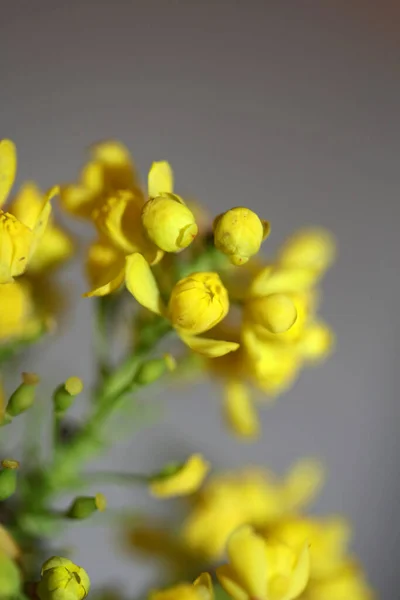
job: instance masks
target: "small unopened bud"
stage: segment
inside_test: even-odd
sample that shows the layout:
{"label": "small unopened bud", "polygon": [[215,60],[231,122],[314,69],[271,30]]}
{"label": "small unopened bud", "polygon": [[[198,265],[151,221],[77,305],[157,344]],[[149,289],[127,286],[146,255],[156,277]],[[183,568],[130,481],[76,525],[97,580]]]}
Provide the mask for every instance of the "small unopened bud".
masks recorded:
{"label": "small unopened bud", "polygon": [[17,475],[16,471],[19,466],[19,462],[11,459],[4,459],[1,463],[2,468],[0,471],[0,501],[5,500],[10,497],[15,493],[17,484]]}
{"label": "small unopened bud", "polygon": [[176,362],[173,356],[169,354],[165,354],[163,358],[149,360],[142,364],[135,376],[135,383],[142,385],[146,385],[155,382],[167,372],[172,371],[176,368]]}
{"label": "small unopened bud", "polygon": [[67,512],[67,517],[71,519],[85,519],[89,517],[94,513],[98,511],[102,512],[106,509],[107,503],[105,496],[100,493],[93,497],[89,496],[85,496],[77,497],[73,502],[71,506]]}
{"label": "small unopened bud", "polygon": [[22,382],[18,388],[14,392],[9,399],[6,410],[6,417],[15,417],[29,409],[33,404],[35,397],[36,387],[40,380],[38,376],[34,373],[22,373]]}
{"label": "small unopened bud", "polygon": [[74,376],[69,378],[54,391],[53,398],[54,406],[56,413],[61,414],[65,413],[70,407],[73,404],[75,396],[81,393],[83,389],[83,383],[81,379]]}
{"label": "small unopened bud", "polygon": [[83,600],[88,595],[90,588],[90,580],[88,575],[84,569],[76,565],[71,561],[65,558],[56,556],[45,562],[42,568],[41,579],[37,586],[36,593],[40,600]]}

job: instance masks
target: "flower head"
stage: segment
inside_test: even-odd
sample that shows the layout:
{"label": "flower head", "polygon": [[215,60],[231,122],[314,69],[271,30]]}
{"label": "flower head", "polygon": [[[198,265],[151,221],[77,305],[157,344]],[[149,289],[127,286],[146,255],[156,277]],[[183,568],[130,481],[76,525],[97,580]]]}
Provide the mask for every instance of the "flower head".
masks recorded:
{"label": "flower head", "polygon": [[83,600],[88,595],[90,587],[90,580],[86,572],[83,568],[76,565],[71,561],[65,558],[54,556],[44,563],[41,574],[41,579],[37,586],[37,594],[40,600]]}
{"label": "flower head", "polygon": [[255,599],[260,600],[293,600],[299,597],[305,588],[309,578],[309,552],[307,544],[298,552],[283,544],[275,541],[267,541],[257,534],[249,526],[244,526],[233,533],[228,542],[227,550],[230,563],[217,569],[217,576],[224,589],[233,600]]}
{"label": "flower head", "polygon": [[238,207],[229,210],[225,213],[217,217],[214,222],[214,241],[216,248],[228,256],[233,264],[238,265],[243,265],[254,255],[258,253],[262,242],[268,236],[270,229],[269,223],[260,219],[257,214],[247,208],[242,207]]}
{"label": "flower head", "polygon": [[228,294],[216,273],[196,273],[181,280],[176,284],[172,291],[168,307],[164,305],[159,287],[150,267],[147,262],[141,254],[136,253],[127,257],[126,278],[126,284],[128,289],[138,302],[152,312],[166,317],[176,329],[183,342],[193,350],[206,356],[213,357],[221,356],[235,350],[239,347],[238,343],[199,337],[197,334],[208,331],[224,318],[229,308]]}
{"label": "flower head", "polygon": [[182,464],[175,464],[167,465],[162,471],[150,478],[150,491],[152,495],[162,498],[189,495],[196,491],[202,484],[209,470],[210,466],[200,454],[194,454],[188,458],[186,462]]}

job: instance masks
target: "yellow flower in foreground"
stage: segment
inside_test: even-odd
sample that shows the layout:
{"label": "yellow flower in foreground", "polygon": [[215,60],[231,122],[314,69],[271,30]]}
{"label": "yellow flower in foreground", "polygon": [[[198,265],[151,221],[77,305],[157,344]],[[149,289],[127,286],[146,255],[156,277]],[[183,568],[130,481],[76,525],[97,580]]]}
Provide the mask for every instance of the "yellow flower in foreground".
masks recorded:
{"label": "yellow flower in foreground", "polygon": [[368,584],[362,571],[354,564],[348,563],[330,576],[320,580],[314,580],[310,581],[304,593],[300,596],[300,600],[374,600],[375,595]]}
{"label": "yellow flower in foreground", "polygon": [[218,216],[214,222],[214,241],[216,248],[228,256],[233,264],[238,265],[243,265],[254,255],[258,253],[262,242],[268,235],[271,227],[267,221],[262,221],[254,212],[247,208],[242,207],[238,207],[229,210],[225,213]]}
{"label": "yellow flower in foreground", "polygon": [[207,573],[202,573],[195,581],[193,584],[186,583],[182,583],[166,589],[153,592],[149,595],[149,600],[214,600],[214,595],[212,581],[210,575]]}
{"label": "yellow flower in foreground", "polygon": [[180,197],[171,193],[163,193],[163,194],[147,201],[143,207],[142,216],[142,222],[149,237],[158,247],[166,252],[177,252],[189,246],[196,236],[198,232],[198,228],[194,218],[193,214]]}
{"label": "yellow flower in foreground", "polygon": [[198,337],[197,334],[205,332],[213,327],[226,316],[229,308],[229,301],[227,292],[216,273],[195,273],[179,281],[172,290],[168,308],[163,304],[160,291],[155,278],[147,262],[141,254],[136,253],[127,257],[126,276],[126,284],[129,291],[140,304],[149,310],[157,314],[162,315],[169,319],[183,342],[193,350],[209,357],[218,357],[233,351],[239,347],[238,343]]}
{"label": "yellow flower in foreground", "polygon": [[200,454],[194,454],[188,458],[185,463],[168,465],[162,471],[151,478],[149,488],[152,495],[161,498],[189,495],[197,491],[202,484],[210,468],[210,466]]}
{"label": "yellow flower in foreground", "polygon": [[227,540],[234,530],[247,523],[258,528],[270,526],[278,522],[284,517],[305,506],[314,498],[321,486],[324,475],[319,464],[310,460],[303,460],[293,466],[286,476],[280,479],[267,471],[259,468],[250,468],[235,472],[228,472],[212,477],[193,498],[190,513],[184,522],[180,534],[182,539],[191,552],[199,554],[210,560],[217,560],[222,556]]}
{"label": "yellow flower in foreground", "polygon": [[[8,283],[25,271],[45,231],[51,210],[50,200],[57,193],[58,189],[54,188],[43,196],[39,204],[28,202],[24,207],[23,213],[17,216],[9,212],[5,212],[0,209],[0,284]],[[0,207],[3,205],[7,198],[13,184],[16,172],[17,158],[15,145],[9,140],[1,140],[0,145]]]}
{"label": "yellow flower in foreground", "polygon": [[306,543],[300,552],[296,552],[284,544],[274,541],[267,541],[257,534],[249,526],[244,526],[233,533],[228,542],[227,550],[230,563],[217,569],[217,575],[221,584],[230,597],[236,600],[293,600],[299,597],[305,588],[309,578],[309,552]]}
{"label": "yellow flower in foreground", "polygon": [[90,580],[86,572],[83,568],[76,565],[71,561],[65,558],[54,556],[44,563],[41,574],[41,579],[37,586],[36,592],[40,600],[83,600],[88,595],[90,588]]}
{"label": "yellow flower in foreground", "polygon": [[315,579],[320,579],[330,575],[343,565],[346,559],[350,534],[350,528],[348,524],[343,518],[333,517],[326,519],[322,519],[292,516],[285,519],[273,527],[267,529],[266,535],[278,539],[292,548],[298,550],[308,541],[310,548],[310,578]]}

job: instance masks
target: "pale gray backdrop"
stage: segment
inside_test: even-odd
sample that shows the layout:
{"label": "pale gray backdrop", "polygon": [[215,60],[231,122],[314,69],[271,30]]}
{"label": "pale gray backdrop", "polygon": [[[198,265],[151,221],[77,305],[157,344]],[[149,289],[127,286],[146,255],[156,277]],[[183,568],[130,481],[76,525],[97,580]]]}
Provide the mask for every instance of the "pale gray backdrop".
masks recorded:
{"label": "pale gray backdrop", "polygon": [[[203,385],[164,399],[167,406],[164,423],[116,447],[105,465],[136,469],[159,466],[164,457],[183,456],[192,449],[202,450],[221,468],[259,461],[283,471],[297,456],[319,454],[326,462],[331,476],[317,509],[348,514],[356,525],[355,547],[383,598],[394,598],[400,582],[397,564],[399,489],[398,449],[399,411],[398,379],[399,359],[399,167],[399,34],[400,12],[397,2],[381,1],[185,1],[2,1],[0,21],[0,137],[12,137],[18,144],[20,159],[19,180],[35,177],[43,186],[74,177],[84,157],[84,148],[93,141],[111,136],[127,142],[143,172],[154,159],[168,158],[174,166],[180,192],[191,191],[217,213],[237,204],[247,204],[273,223],[270,250],[298,225],[317,223],[333,229],[339,241],[340,259],[326,280],[323,314],[338,332],[338,352],[320,370],[306,372],[294,389],[263,415],[264,437],[256,445],[240,445],[220,430],[217,390]],[[91,380],[90,345],[91,301],[78,298],[84,284],[77,266],[70,268],[64,276],[76,298],[61,340],[40,349],[23,368],[48,373],[49,384],[55,384],[73,372]],[[134,592],[151,579],[148,566],[120,556],[107,529],[78,526],[68,533],[69,543],[97,583],[119,579]],[[111,491],[111,507],[143,505],[145,498],[130,491]]]}

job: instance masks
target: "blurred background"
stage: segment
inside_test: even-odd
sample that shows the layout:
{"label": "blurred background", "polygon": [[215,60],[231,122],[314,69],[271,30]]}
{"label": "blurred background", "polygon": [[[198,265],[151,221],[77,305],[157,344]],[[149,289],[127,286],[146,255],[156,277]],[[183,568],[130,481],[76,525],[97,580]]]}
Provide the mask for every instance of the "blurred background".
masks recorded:
{"label": "blurred background", "polygon": [[[175,169],[178,193],[195,195],[215,213],[243,203],[272,222],[272,233],[264,248],[271,252],[295,228],[312,223],[328,227],[338,238],[340,258],[324,282],[323,316],[337,331],[338,349],[322,368],[305,370],[296,386],[263,414],[264,436],[255,444],[240,444],[221,429],[218,388],[201,384],[162,396],[164,418],[160,424],[126,439],[101,462],[102,466],[136,470],[159,467],[165,457],[181,458],[193,450],[202,451],[220,469],[260,462],[281,473],[300,456],[318,455],[327,465],[329,480],[315,510],[349,515],[356,529],[355,548],[382,598],[393,598],[400,583],[398,567],[399,447],[400,402],[398,392],[399,344],[399,205],[400,5],[394,1],[208,1],[121,0],[66,2],[18,0],[2,4],[0,24],[0,136],[15,139],[19,152],[18,182],[34,177],[43,187],[75,178],[90,143],[108,137],[119,138],[129,146],[143,175],[153,160],[168,159]],[[79,263],[66,268],[63,276],[73,302],[60,339],[39,347],[23,368],[45,374],[49,388],[74,373],[89,382],[92,374],[91,333],[91,301],[79,297],[86,288]],[[132,593],[151,581],[150,567],[121,554],[116,536],[105,527],[77,526],[68,531],[68,543],[96,583],[121,580]],[[148,505],[145,495],[124,489],[110,491],[109,502],[115,509]],[[87,231],[70,221],[77,232]]]}

